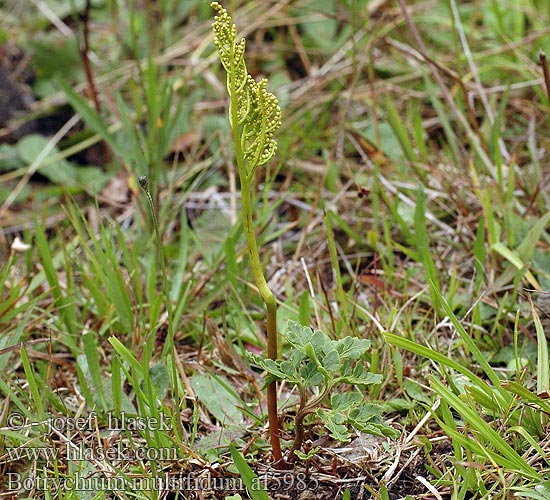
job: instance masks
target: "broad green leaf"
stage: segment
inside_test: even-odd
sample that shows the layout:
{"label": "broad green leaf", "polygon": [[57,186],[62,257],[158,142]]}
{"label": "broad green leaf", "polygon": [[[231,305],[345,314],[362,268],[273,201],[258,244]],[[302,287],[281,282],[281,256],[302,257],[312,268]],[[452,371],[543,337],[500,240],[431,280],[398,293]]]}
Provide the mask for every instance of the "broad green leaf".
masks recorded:
{"label": "broad green leaf", "polygon": [[[112,175],[103,173],[100,168],[79,166],[59,157],[59,150],[54,145],[42,161],[43,166],[39,167],[40,174],[46,177],[52,182],[57,185],[69,188],[74,187],[80,188],[92,194],[97,194]],[[21,139],[17,145],[17,151],[22,161],[26,164],[33,164],[37,159],[48,146],[49,142],[47,138],[41,135],[31,134]]]}
{"label": "broad green leaf", "polygon": [[[402,160],[404,157],[403,149],[390,124],[384,122],[378,123],[378,128],[372,124],[361,131],[361,134],[366,140],[377,148],[380,148],[384,155],[393,160]],[[378,136],[380,139],[380,144],[377,144]]]}
{"label": "broad green leaf", "polygon": [[300,364],[307,360],[307,356],[303,351],[296,349],[292,349],[288,355],[287,361],[296,369],[300,366]]}
{"label": "broad green leaf", "polygon": [[298,365],[291,361],[287,360],[279,363],[280,369],[283,374],[282,378],[283,378],[292,383],[301,383],[303,382],[298,372]]}
{"label": "broad green leaf", "polygon": [[370,421],[382,415],[382,408],[380,405],[372,403],[364,403],[358,404],[354,407],[350,409],[349,414],[349,419],[358,424],[365,424]]}
{"label": "broad green leaf", "polygon": [[268,358],[264,358],[256,354],[251,352],[247,352],[247,355],[252,363],[256,364],[257,366],[279,378],[284,378],[285,374],[280,368],[277,362]]}
{"label": "broad green leaf", "polygon": [[311,339],[311,345],[314,347],[315,351],[319,353],[323,352],[328,353],[329,351],[334,349],[333,345],[333,341],[323,332],[319,330],[315,330]]}
{"label": "broad green leaf", "polygon": [[313,346],[311,342],[308,342],[304,347],[304,351],[309,358],[316,366],[318,370],[322,373],[325,378],[329,381],[332,375],[326,370],[322,364],[319,359],[318,354],[322,354],[322,351],[317,351]]}
{"label": "broad green leaf", "polygon": [[219,379],[223,377],[215,377],[210,374],[198,374],[191,377],[191,385],[199,400],[205,407],[218,421],[222,425],[240,424],[242,420],[241,412],[237,408],[244,404],[235,394],[233,391],[228,390],[229,383],[222,384]]}
{"label": "broad green leaf", "polygon": [[331,406],[334,411],[340,411],[344,412],[348,410],[353,406],[363,401],[364,400],[364,396],[358,392],[355,391],[351,392],[352,391],[341,393],[335,392],[331,398]]}
{"label": "broad green leaf", "polygon": [[322,366],[329,372],[336,372],[340,365],[340,359],[336,350],[331,350],[322,360]]}
{"label": "broad green leaf", "polygon": [[343,415],[321,409],[317,413],[320,418],[322,419],[323,423],[328,430],[332,438],[342,442],[347,442],[350,440],[351,434],[344,423],[345,419]]}
{"label": "broad green leaf", "polygon": [[322,2],[315,2],[310,5],[314,10],[318,18],[321,14],[322,17],[313,21],[302,24],[304,32],[312,39],[312,45],[316,47],[332,48],[334,39],[337,33],[338,27],[336,17],[335,0],[325,0]]}
{"label": "broad green leaf", "polygon": [[354,367],[349,361],[344,364],[344,370],[342,370],[342,374],[338,378],[338,382],[344,382],[353,385],[367,385],[380,383],[382,379],[382,375],[373,373],[366,370],[363,364],[358,363]]}
{"label": "broad green leaf", "polygon": [[306,343],[310,342],[313,336],[314,332],[310,327],[301,325],[295,321],[289,320],[286,325],[285,332],[284,334],[290,344],[294,347],[302,350]]}
{"label": "broad green leaf", "polygon": [[26,166],[20,158],[17,147],[15,145],[5,144],[0,144],[0,172],[5,172],[19,168]]}
{"label": "broad green leaf", "polygon": [[339,355],[341,359],[358,359],[370,348],[371,344],[370,340],[364,339],[360,339],[348,336],[341,339],[336,342],[335,348]]}
{"label": "broad green leaf", "polygon": [[365,433],[377,436],[383,436],[387,437],[391,439],[396,439],[400,436],[400,432],[392,427],[383,422],[371,421],[360,428],[359,426],[358,429]]}
{"label": "broad green leaf", "polygon": [[150,368],[150,376],[153,383],[156,388],[157,392],[157,398],[161,399],[165,397],[168,391],[169,387],[169,375],[167,367],[164,363],[157,363]]}
{"label": "broad green leaf", "polygon": [[319,386],[323,382],[324,378],[322,373],[320,373],[316,366],[312,363],[308,363],[300,369],[299,373],[303,380],[303,384],[311,386]]}
{"label": "broad green leaf", "polygon": [[304,346],[304,351],[308,358],[315,362],[316,364],[320,365],[320,362],[318,358],[318,352],[313,346],[311,342],[307,342]]}

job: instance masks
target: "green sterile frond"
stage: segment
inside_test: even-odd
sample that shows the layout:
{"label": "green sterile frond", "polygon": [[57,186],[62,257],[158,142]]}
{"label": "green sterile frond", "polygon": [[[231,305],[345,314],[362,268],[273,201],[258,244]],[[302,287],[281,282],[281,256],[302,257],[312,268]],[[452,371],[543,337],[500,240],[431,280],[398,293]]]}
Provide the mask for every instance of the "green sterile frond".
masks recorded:
{"label": "green sterile frond", "polygon": [[251,101],[251,108],[247,115],[243,128],[242,144],[245,157],[252,171],[258,166],[265,164],[272,158],[276,150],[277,145],[273,137],[276,131],[281,125],[281,111],[277,99],[274,94],[267,91],[267,80],[264,79],[257,83],[250,77],[251,82],[247,86],[249,90]]}

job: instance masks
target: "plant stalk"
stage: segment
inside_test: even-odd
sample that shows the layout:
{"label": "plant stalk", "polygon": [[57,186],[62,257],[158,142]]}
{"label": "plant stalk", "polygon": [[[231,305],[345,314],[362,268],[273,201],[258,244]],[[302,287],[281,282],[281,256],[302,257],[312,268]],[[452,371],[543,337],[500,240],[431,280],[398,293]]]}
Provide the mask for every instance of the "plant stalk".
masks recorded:
{"label": "plant stalk", "polygon": [[[252,273],[259,292],[266,306],[267,314],[267,349],[268,357],[274,360],[278,358],[277,326],[276,322],[277,306],[275,298],[267,283],[263,273],[255,235],[252,213],[252,204],[251,185],[254,169],[248,167],[245,160],[241,140],[237,109],[238,105],[235,85],[234,70],[228,75],[230,92],[230,109],[232,133],[236,156],[237,165],[241,186],[242,220],[249,253]],[[269,433],[273,456],[276,462],[282,461],[282,455],[279,434],[277,399],[277,386],[275,380],[267,386],[267,398]]]}
{"label": "plant stalk", "polygon": [[328,395],[333,387],[327,379],[327,384],[319,396],[308,403],[305,388],[300,389],[300,405],[295,418],[295,438],[288,455],[288,463],[294,463],[297,457],[296,451],[301,449],[304,439],[304,425],[303,423],[306,416],[315,412],[322,402]]}
{"label": "plant stalk", "polygon": [[[276,360],[278,356],[277,329],[276,321],[277,307],[275,298],[264,277],[258,251],[253,224],[250,188],[250,181],[247,179],[241,179],[242,197],[242,211],[243,225],[248,247],[252,272],[256,285],[263,300],[266,306],[267,314],[267,354],[270,359]],[[274,459],[279,462],[282,458],[282,455],[279,435],[276,380],[267,386],[267,399],[268,415],[270,438]]]}
{"label": "plant stalk", "polygon": [[[257,288],[266,307],[267,325],[267,357],[275,361],[278,357],[277,306],[276,300],[266,281],[261,264],[254,228],[253,211],[253,181],[256,168],[270,160],[275,151],[276,144],[272,137],[275,129],[280,126],[280,110],[276,98],[266,91],[267,80],[262,80],[258,85],[247,72],[244,58],[245,40],[236,41],[236,28],[226,10],[218,2],[212,2],[211,6],[218,14],[213,25],[216,45],[223,65],[227,73],[227,88],[230,99],[229,117],[240,184],[242,208],[241,215],[249,253],[252,272]],[[270,440],[275,461],[282,462],[282,455],[279,434],[277,399],[277,386],[274,380],[267,387],[267,402]],[[268,118],[273,115],[272,123]]]}

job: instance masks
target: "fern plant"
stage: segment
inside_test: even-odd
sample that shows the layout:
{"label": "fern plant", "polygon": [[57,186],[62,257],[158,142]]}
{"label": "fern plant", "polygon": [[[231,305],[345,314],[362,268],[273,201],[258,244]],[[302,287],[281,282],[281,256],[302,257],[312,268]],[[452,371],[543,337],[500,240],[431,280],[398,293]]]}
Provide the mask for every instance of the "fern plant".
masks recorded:
{"label": "fern plant", "polygon": [[363,358],[371,344],[369,340],[350,337],[334,340],[320,330],[315,330],[293,321],[288,321],[283,335],[291,349],[286,360],[273,360],[249,353],[250,359],[268,373],[268,381],[272,379],[284,380],[289,384],[296,385],[299,398],[299,405],[295,418],[295,439],[289,453],[288,462],[292,463],[297,457],[308,460],[311,456],[300,451],[304,441],[304,419],[310,415],[316,415],[319,422],[323,423],[332,438],[345,443],[351,439],[351,429],[370,434],[395,438],[400,434],[381,419],[382,406],[366,400],[363,391],[351,388],[363,387],[381,382],[383,376],[367,371]]}
{"label": "fern plant", "polygon": [[[237,29],[227,11],[216,1],[210,5],[217,13],[213,24],[214,42],[222,64],[227,74],[227,88],[230,100],[229,107],[229,117],[240,183],[243,226],[249,251],[250,263],[254,279],[267,311],[267,357],[274,360],[278,357],[278,335],[276,323],[277,307],[275,298],[266,281],[260,260],[254,228],[252,208],[252,188],[254,176],[257,168],[269,162],[275,153],[277,146],[273,136],[281,124],[281,111],[276,97],[267,91],[267,79],[257,82],[248,74],[244,57],[245,47],[245,38],[237,39]],[[272,381],[267,387],[267,400],[270,439],[274,460],[279,462],[282,458],[279,436],[276,382]]]}

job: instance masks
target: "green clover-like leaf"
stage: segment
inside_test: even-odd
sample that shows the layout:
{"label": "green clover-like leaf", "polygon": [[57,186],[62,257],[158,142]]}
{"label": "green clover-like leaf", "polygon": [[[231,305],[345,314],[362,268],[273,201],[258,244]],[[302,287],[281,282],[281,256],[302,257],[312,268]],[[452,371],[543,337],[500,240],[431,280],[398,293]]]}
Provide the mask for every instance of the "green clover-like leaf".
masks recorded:
{"label": "green clover-like leaf", "polygon": [[299,460],[307,461],[312,459],[320,449],[319,447],[313,447],[306,453],[303,452],[299,450],[295,450],[296,455],[301,459]]}
{"label": "green clover-like leaf", "polygon": [[326,334],[320,330],[315,330],[311,338],[311,342],[317,352],[322,352],[327,353],[332,350],[334,350],[334,346],[335,342]]}
{"label": "green clover-like leaf", "polygon": [[353,385],[368,385],[382,382],[382,376],[368,371],[362,363],[355,363],[355,364],[348,359],[343,362],[341,366],[340,375],[337,381]]}
{"label": "green clover-like leaf", "polygon": [[364,400],[364,396],[358,392],[354,391],[341,393],[335,392],[331,397],[331,406],[334,411],[338,411],[343,413],[348,411],[348,410]]}
{"label": "green clover-like leaf", "polygon": [[345,422],[345,417],[341,414],[333,412],[333,411],[321,409],[317,411],[317,415],[322,419],[323,423],[328,430],[331,437],[339,441],[343,442],[347,442],[350,440],[351,434],[344,422]]}
{"label": "green clover-like leaf", "polygon": [[341,363],[340,359],[336,350],[331,350],[322,358],[322,365],[327,372],[337,372]]}
{"label": "green clover-like leaf", "polygon": [[251,361],[253,363],[267,372],[279,378],[284,378],[287,374],[280,368],[280,363],[268,358],[264,358],[254,353],[248,352],[247,351],[247,355]]}
{"label": "green clover-like leaf", "polygon": [[318,370],[316,365],[312,363],[308,363],[301,368],[299,373],[303,380],[304,384],[312,386],[318,386],[322,384],[324,377],[322,373]]}
{"label": "green clover-like leaf", "polygon": [[296,349],[303,350],[305,345],[310,342],[313,336],[314,332],[310,327],[302,325],[301,324],[291,320],[289,320],[286,325],[285,332],[285,336],[289,343]]}
{"label": "green clover-like leaf", "polygon": [[371,347],[371,342],[367,339],[360,339],[352,337],[344,337],[336,342],[335,348],[339,354],[342,359],[358,359],[365,354],[365,352]]}

